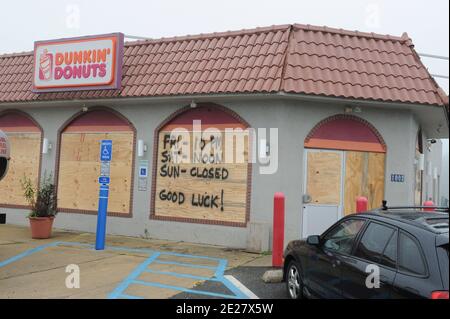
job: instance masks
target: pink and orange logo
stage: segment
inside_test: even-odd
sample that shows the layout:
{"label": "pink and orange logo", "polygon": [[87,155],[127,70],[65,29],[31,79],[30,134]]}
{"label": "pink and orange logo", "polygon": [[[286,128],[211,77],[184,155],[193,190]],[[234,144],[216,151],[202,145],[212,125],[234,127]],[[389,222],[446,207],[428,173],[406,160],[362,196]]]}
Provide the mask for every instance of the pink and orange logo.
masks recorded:
{"label": "pink and orange logo", "polygon": [[90,89],[115,89],[120,87],[120,80],[123,49],[123,34],[114,34],[112,35],[96,36],[71,39],[66,39],[55,41],[41,41],[35,43],[34,75],[33,80],[33,92],[41,92],[60,91]]}

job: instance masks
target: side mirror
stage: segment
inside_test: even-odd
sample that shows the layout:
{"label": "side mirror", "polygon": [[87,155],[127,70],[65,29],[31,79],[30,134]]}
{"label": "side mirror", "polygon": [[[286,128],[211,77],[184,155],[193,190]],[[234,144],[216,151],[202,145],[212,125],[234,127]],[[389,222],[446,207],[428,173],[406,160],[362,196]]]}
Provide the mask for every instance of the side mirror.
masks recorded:
{"label": "side mirror", "polygon": [[320,243],[320,236],[318,235],[310,235],[312,236],[308,236],[306,241],[308,245],[318,246]]}

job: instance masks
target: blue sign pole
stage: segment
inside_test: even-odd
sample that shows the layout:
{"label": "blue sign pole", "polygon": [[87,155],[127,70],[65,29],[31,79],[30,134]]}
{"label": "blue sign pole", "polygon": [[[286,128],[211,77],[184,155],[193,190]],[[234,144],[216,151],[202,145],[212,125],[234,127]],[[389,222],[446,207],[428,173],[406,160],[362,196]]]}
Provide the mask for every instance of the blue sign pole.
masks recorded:
{"label": "blue sign pole", "polygon": [[109,191],[109,185],[101,185],[99,193],[98,216],[97,221],[96,242],[95,249],[98,250],[104,250],[105,242],[106,229],[107,211]]}
{"label": "blue sign pole", "polygon": [[100,161],[102,162],[101,169],[101,175],[99,178],[100,189],[99,194],[97,226],[95,250],[104,250],[105,244],[107,214],[109,191],[109,185],[110,181],[109,172],[110,162],[112,159],[112,140],[102,140],[100,150]]}

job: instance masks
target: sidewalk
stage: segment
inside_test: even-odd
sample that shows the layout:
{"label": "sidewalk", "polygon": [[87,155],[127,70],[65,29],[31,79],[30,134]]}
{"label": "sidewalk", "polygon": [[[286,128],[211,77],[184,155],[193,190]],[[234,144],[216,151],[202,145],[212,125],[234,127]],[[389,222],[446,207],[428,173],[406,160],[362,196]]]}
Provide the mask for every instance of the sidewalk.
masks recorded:
{"label": "sidewalk", "polygon": [[[121,236],[107,236],[107,248],[103,251],[96,251],[91,247],[95,242],[95,234],[55,230],[52,238],[47,240],[31,240],[28,228],[10,225],[0,225],[0,298],[168,298],[181,292],[211,296],[230,298],[243,298],[239,291],[223,278],[224,270],[264,260],[267,256],[214,246],[150,239],[145,239]],[[78,265],[80,270],[80,288],[70,289],[66,287],[66,267],[70,264]],[[190,291],[200,283],[211,279],[225,286],[227,294],[217,294],[213,291]]]}

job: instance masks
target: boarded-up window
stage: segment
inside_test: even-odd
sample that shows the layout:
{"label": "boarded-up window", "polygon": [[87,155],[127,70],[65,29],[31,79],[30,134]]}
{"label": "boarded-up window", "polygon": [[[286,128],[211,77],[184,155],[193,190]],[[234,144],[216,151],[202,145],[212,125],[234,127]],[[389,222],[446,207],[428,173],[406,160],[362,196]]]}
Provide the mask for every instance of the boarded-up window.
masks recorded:
{"label": "boarded-up window", "polygon": [[25,176],[31,179],[33,183],[37,184],[39,177],[40,160],[41,138],[41,130],[30,118],[23,114],[18,112],[8,112],[0,116],[0,129],[7,134],[11,148],[11,158],[8,173],[4,179],[0,181],[0,205],[17,206],[26,206],[28,204],[23,195],[23,191],[21,185],[21,181]]}
{"label": "boarded-up window", "polygon": [[100,144],[103,139],[113,140],[113,148],[110,172],[111,180],[108,207],[108,213],[121,214],[131,214],[132,175],[134,144],[134,130],[125,120],[108,111],[96,110],[80,116],[70,123],[61,134],[60,157],[58,175],[58,206],[59,210],[96,212],[98,207],[98,178],[100,174]]}
{"label": "boarded-up window", "polygon": [[179,115],[159,130],[157,149],[154,200],[152,211],[153,218],[194,222],[201,222],[238,226],[245,225],[248,218],[248,180],[249,166],[248,162],[249,138],[246,124],[244,124],[235,117],[219,108],[207,106],[198,106]]}

